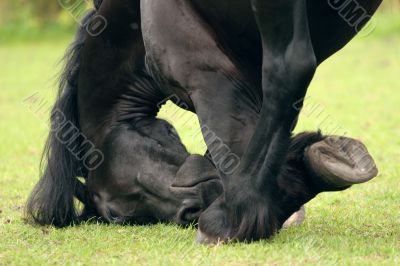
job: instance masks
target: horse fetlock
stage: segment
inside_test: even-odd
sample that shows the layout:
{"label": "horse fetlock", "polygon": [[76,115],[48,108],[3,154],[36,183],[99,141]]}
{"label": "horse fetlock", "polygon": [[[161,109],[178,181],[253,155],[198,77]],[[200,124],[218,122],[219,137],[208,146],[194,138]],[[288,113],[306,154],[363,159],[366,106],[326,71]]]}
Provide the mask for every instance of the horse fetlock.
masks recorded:
{"label": "horse fetlock", "polygon": [[199,233],[196,241],[205,244],[212,244],[225,243],[237,241],[256,241],[262,239],[268,239],[277,233],[281,226],[277,218],[275,208],[269,203],[267,199],[249,197],[241,202],[228,202],[223,196],[215,202],[200,216],[199,223]]}

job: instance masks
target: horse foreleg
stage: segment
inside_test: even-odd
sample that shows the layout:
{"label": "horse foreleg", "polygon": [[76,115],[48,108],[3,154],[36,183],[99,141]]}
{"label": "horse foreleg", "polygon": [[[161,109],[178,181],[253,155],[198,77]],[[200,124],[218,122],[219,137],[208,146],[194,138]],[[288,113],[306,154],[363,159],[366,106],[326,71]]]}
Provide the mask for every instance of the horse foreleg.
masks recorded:
{"label": "horse foreleg", "polygon": [[[224,176],[224,195],[215,202],[200,218],[200,240],[205,242],[231,239],[240,240],[253,240],[268,238],[278,231],[289,216],[320,192],[343,190],[354,184],[367,181],[376,175],[376,168],[364,146],[355,140],[334,138],[321,139],[315,143],[309,143],[310,147],[302,147],[309,151],[296,157],[304,158],[308,176],[299,177],[290,172],[285,172],[284,160],[288,153],[292,128],[299,113],[298,109],[293,108],[293,103],[304,98],[309,84],[316,69],[317,63],[310,37],[305,1],[260,1],[254,0],[253,6],[263,43],[263,52],[262,82],[263,102],[258,123],[250,142],[241,159],[240,165],[236,171]],[[364,167],[355,163],[354,158],[361,155],[368,159]],[[236,131],[228,124],[233,134],[248,133],[237,126]],[[215,78],[210,81],[216,81],[215,87],[221,88],[221,79]],[[350,173],[354,174],[354,179],[346,180]],[[327,157],[320,156],[329,149]],[[304,161],[300,159],[299,166]],[[341,171],[345,167],[348,171]],[[196,111],[201,109],[196,107]]]}
{"label": "horse foreleg", "polygon": [[[181,93],[191,99],[195,110],[200,120],[202,132],[210,154],[218,170],[223,184],[224,192],[201,216],[199,220],[200,241],[254,240],[271,237],[282,226],[285,220],[319,192],[341,190],[349,187],[330,183],[320,173],[326,173],[336,181],[342,179],[342,175],[332,174],[332,168],[326,172],[313,171],[315,166],[319,169],[321,160],[316,160],[316,164],[308,165],[306,150],[320,150],[324,147],[335,147],[317,134],[305,138],[301,136],[294,138],[291,142],[291,128],[298,114],[292,105],[303,97],[316,67],[316,61],[309,38],[304,1],[277,1],[268,9],[269,13],[257,15],[264,42],[263,88],[261,89],[258,81],[246,75],[239,65],[231,60],[234,56],[220,46],[212,34],[206,23],[202,23],[185,1],[166,1],[147,0],[142,2],[143,29],[146,48],[147,64],[162,81],[174,88],[176,93]],[[255,7],[261,10],[265,9],[255,1]],[[338,153],[332,152],[333,162]],[[164,16],[166,9],[171,16]],[[269,21],[262,21],[265,17]]]}
{"label": "horse foreleg", "polygon": [[[293,108],[292,104],[299,99],[303,98],[315,71],[317,65],[309,33],[305,0],[292,0],[266,1],[256,0],[252,2],[255,16],[257,20],[263,43],[262,91],[263,95],[263,101],[259,121],[249,144],[241,159],[239,169],[225,179],[224,188],[225,193],[200,219],[200,229],[211,241],[235,239],[240,240],[255,240],[269,237],[279,230],[285,220],[279,205],[279,191],[278,176],[290,143],[291,128],[298,114],[298,110]],[[219,222],[218,230],[211,221],[210,217]]]}

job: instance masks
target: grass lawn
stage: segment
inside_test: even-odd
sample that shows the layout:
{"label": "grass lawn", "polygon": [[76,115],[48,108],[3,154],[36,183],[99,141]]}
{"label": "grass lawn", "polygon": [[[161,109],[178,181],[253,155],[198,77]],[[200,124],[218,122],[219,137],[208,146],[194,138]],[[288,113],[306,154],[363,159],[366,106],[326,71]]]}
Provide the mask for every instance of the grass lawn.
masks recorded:
{"label": "grass lawn", "polygon": [[[400,265],[400,74],[400,21],[398,16],[382,15],[377,18],[378,28],[372,35],[354,40],[351,44],[320,67],[308,95],[298,131],[322,129],[325,133],[346,135],[358,138],[365,142],[378,163],[380,174],[375,180],[341,193],[320,195],[307,206],[307,219],[303,225],[285,230],[271,240],[247,244],[235,244],[211,247],[200,246],[194,242],[196,230],[192,228],[184,229],[171,225],[139,226],[127,227],[91,224],[60,230],[36,227],[23,223],[23,206],[28,195],[38,178],[38,166],[42,148],[48,129],[48,111],[54,94],[55,76],[59,68],[56,64],[68,42],[65,37],[55,42],[43,41],[39,42],[3,43],[0,48],[0,265],[28,265],[49,264],[100,265],[114,264],[137,265],[246,265],[262,264],[283,265],[313,264],[330,265],[342,264]],[[172,119],[191,152],[204,152],[204,144],[197,138],[198,127],[195,117],[181,112],[180,119]],[[33,104],[23,100],[34,94],[42,100]],[[164,108],[161,115],[167,118],[173,107]]]}

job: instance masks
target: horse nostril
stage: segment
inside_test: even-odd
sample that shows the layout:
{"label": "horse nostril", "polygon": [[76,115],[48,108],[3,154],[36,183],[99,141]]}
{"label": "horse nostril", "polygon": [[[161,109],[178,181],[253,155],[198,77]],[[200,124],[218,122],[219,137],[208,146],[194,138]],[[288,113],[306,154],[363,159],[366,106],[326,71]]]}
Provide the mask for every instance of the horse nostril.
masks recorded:
{"label": "horse nostril", "polygon": [[200,216],[202,209],[197,207],[198,208],[194,207],[193,208],[189,208],[185,210],[184,211],[182,219],[186,221],[189,222],[197,221]]}
{"label": "horse nostril", "polygon": [[178,223],[181,224],[185,225],[194,222],[196,222],[199,218],[203,210],[203,209],[200,204],[195,202],[190,202],[188,205],[188,202],[184,202],[184,205],[178,213]]}
{"label": "horse nostril", "polygon": [[109,208],[108,209],[108,213],[110,220],[118,220],[119,216],[113,209]]}
{"label": "horse nostril", "polygon": [[117,210],[113,209],[110,205],[110,202],[106,199],[110,198],[106,194],[102,193],[93,193],[92,197],[95,205],[99,214],[109,222],[116,223],[120,223],[124,221],[124,219],[122,215],[118,212],[118,207]]}

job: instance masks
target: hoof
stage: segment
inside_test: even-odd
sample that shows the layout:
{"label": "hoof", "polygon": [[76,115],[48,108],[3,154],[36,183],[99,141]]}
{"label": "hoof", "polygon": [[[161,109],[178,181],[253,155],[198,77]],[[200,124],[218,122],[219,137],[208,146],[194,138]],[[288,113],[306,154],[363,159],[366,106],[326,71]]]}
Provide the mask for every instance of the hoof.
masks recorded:
{"label": "hoof", "polygon": [[378,171],[375,163],[364,144],[357,140],[343,137],[331,136],[310,146],[305,152],[305,156],[312,170],[327,183],[339,188],[367,182],[377,176]]}
{"label": "hoof", "polygon": [[208,237],[207,235],[203,233],[199,230],[198,231],[196,238],[196,242],[203,245],[221,245],[226,244],[226,241],[224,241],[220,239],[216,239]]}
{"label": "hoof", "polygon": [[305,208],[303,205],[300,210],[292,215],[293,216],[289,217],[283,225],[282,228],[286,229],[292,226],[300,225],[304,222],[305,218]]}

